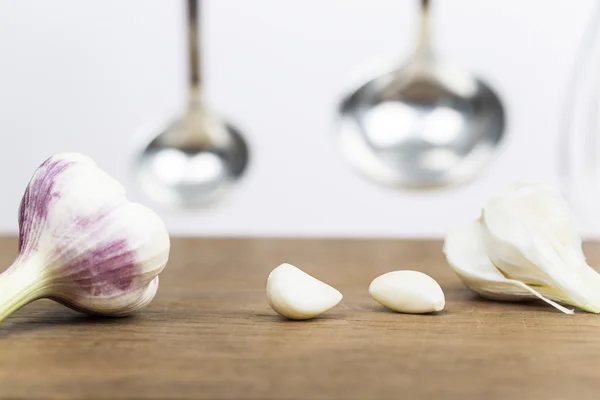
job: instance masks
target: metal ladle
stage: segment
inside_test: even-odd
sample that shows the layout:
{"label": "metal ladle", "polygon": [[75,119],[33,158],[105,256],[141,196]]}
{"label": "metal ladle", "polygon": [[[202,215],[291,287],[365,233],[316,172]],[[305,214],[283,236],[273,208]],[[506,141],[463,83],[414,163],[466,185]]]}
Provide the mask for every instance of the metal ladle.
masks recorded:
{"label": "metal ladle", "polygon": [[491,88],[465,71],[459,70],[439,61],[431,50],[429,25],[430,0],[421,0],[421,16],[420,39],[417,49],[410,61],[403,67],[378,77],[361,86],[343,99],[339,108],[339,121],[338,140],[345,157],[359,173],[383,185],[419,188],[435,187],[462,182],[478,172],[494,152],[503,136],[505,121],[504,109],[500,100]]}
{"label": "metal ladle", "polygon": [[198,37],[198,0],[188,0],[188,28],[190,79],[189,101],[187,110],[161,133],[148,143],[136,160],[137,175],[141,186],[147,194],[155,200],[166,204],[186,207],[205,205],[221,197],[231,185],[241,177],[247,166],[249,159],[249,149],[241,134],[233,127],[221,121],[207,111],[202,101]]}

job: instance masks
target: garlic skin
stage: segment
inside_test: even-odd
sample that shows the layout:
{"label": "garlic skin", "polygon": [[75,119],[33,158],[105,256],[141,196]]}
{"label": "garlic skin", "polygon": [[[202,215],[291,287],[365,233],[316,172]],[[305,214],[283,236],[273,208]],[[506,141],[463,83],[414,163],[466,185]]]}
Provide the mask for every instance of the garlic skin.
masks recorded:
{"label": "garlic skin", "polygon": [[443,310],[445,305],[445,296],[439,284],[432,278],[428,275],[421,272],[409,270],[400,270],[391,272],[381,275],[373,280],[369,287],[369,292],[374,299],[384,306],[400,313],[411,313],[416,314],[437,312]]}
{"label": "garlic skin", "polygon": [[538,297],[565,313],[573,312],[557,303],[568,304],[593,313],[600,313],[600,275],[587,264],[581,246],[581,239],[576,233],[572,225],[567,205],[557,191],[547,185],[538,183],[517,183],[490,199],[483,209],[479,220],[448,235],[443,249],[450,265],[470,288],[485,297],[506,300],[514,300]]}
{"label": "garlic skin", "polygon": [[19,254],[13,265],[0,275],[0,320],[24,305],[39,298],[49,298],[82,312],[91,314],[117,316],[130,314],[146,306],[153,299],[158,287],[158,276],[168,261],[170,242],[164,222],[152,211],[143,205],[131,202],[126,198],[123,186],[98,167],[92,159],[77,153],[63,153],[52,156],[37,169],[25,191],[19,208]]}
{"label": "garlic skin", "polygon": [[520,301],[538,298],[567,314],[573,314],[572,310],[566,308],[544,296],[539,292],[521,281],[507,278],[489,259],[484,248],[482,238],[482,229],[480,221],[475,221],[452,232],[445,237],[444,250],[448,263],[467,287],[484,298],[500,301]]}
{"label": "garlic skin", "polygon": [[336,305],[342,300],[343,296],[340,292],[331,286],[315,278],[291,264],[284,263],[273,270],[269,275],[267,280],[266,291],[267,297],[269,304],[273,310],[284,317],[295,320],[304,320],[313,318],[327,311]]}

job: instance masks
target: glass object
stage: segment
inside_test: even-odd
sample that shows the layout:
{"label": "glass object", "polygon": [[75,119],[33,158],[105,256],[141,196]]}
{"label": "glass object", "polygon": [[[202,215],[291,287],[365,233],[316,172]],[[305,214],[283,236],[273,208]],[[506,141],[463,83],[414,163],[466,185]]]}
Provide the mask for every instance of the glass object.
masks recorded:
{"label": "glass object", "polygon": [[559,152],[559,174],[563,193],[569,204],[583,234],[589,238],[600,239],[600,2],[595,2],[579,52],[574,64],[571,79],[568,86],[560,135]]}

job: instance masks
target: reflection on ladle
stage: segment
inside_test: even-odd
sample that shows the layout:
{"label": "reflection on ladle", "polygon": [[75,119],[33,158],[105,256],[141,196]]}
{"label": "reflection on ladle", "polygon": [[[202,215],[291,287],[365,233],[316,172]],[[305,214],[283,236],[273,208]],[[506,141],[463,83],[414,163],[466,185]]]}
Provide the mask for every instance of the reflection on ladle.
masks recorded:
{"label": "reflection on ladle", "polygon": [[405,66],[371,80],[346,96],[340,103],[338,141],[344,156],[360,174],[382,185],[421,188],[441,186],[462,182],[478,172],[494,152],[503,136],[505,121],[504,110],[500,100],[491,88],[465,71],[456,69],[442,62],[435,56],[430,43],[429,0],[421,0],[421,15],[420,38],[415,54]]}
{"label": "reflection on ladle", "polygon": [[243,174],[249,161],[249,151],[246,143],[239,132],[207,111],[203,103],[201,88],[198,36],[198,13],[197,0],[188,0],[188,30],[190,77],[189,100],[187,110],[161,133],[148,143],[136,160],[136,170],[140,185],[148,195],[157,201],[165,204],[185,207],[205,205],[221,197]]}

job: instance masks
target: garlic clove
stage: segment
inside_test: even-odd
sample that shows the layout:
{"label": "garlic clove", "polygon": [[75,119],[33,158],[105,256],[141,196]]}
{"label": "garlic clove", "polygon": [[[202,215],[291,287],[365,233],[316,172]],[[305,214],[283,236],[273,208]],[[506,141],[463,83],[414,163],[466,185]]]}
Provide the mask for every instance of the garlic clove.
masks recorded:
{"label": "garlic clove", "polygon": [[266,291],[269,304],[274,311],[287,318],[295,320],[303,320],[313,318],[331,309],[341,301],[343,296],[340,292],[331,286],[315,278],[296,267],[290,264],[284,263],[273,270],[269,275],[267,281]]}
{"label": "garlic clove", "polygon": [[421,272],[409,270],[403,270],[401,271],[395,271],[384,274],[374,279],[369,286],[369,292],[374,299],[384,306],[401,313],[429,313],[443,310],[445,303],[444,293],[438,283],[431,277]]}
{"label": "garlic clove", "polygon": [[170,245],[169,235],[163,221],[147,207],[129,201],[121,184],[102,170],[89,157],[75,153],[61,153],[50,157],[36,170],[25,191],[19,209],[19,254],[13,265],[0,276],[0,320],[27,303],[40,298],[50,298],[82,312],[104,315],[124,315],[132,313],[149,304],[158,289],[158,274],[162,272],[168,260]]}
{"label": "garlic clove", "polygon": [[450,266],[468,288],[485,298],[502,301],[518,301],[538,298],[567,314],[572,314],[572,311],[549,299],[533,288],[520,281],[507,278],[489,259],[484,248],[482,238],[482,229],[480,221],[475,221],[448,234],[445,239],[443,250]]}

